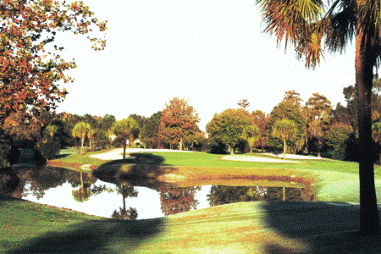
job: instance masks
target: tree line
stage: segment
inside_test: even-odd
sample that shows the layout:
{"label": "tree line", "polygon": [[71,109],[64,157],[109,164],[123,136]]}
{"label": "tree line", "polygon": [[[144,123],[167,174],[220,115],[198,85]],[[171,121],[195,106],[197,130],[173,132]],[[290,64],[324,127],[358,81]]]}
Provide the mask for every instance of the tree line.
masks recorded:
{"label": "tree line", "polygon": [[[252,153],[254,149],[264,152],[264,150],[311,154],[345,160],[357,160],[358,138],[358,123],[356,111],[357,103],[356,93],[353,85],[342,89],[347,105],[343,106],[339,102],[334,109],[329,100],[323,94],[315,93],[304,103],[297,91],[286,91],[283,100],[276,105],[269,115],[260,110],[255,110],[250,113],[247,108],[250,104],[247,99],[240,100],[237,108],[230,108],[215,114],[206,126],[206,132],[202,132],[198,125],[200,120],[196,111],[186,100],[175,97],[166,104],[165,108],[148,117],[132,114],[122,120],[116,120],[115,116],[108,114],[102,117],[88,114],[81,116],[64,112],[56,115],[48,114],[39,116],[42,123],[39,128],[26,124],[21,114],[13,114],[5,120],[1,128],[3,139],[9,139],[1,144],[10,146],[6,150],[15,152],[15,148],[24,147],[33,147],[38,150],[45,159],[51,159],[58,155],[60,149],[73,146],[78,146],[80,152],[115,147],[156,148],[164,148],[184,150],[205,151],[213,153]],[[374,145],[377,149],[381,140],[381,80],[375,76],[375,84],[372,95],[372,109]],[[3,156],[3,163],[7,160],[10,156]]]}

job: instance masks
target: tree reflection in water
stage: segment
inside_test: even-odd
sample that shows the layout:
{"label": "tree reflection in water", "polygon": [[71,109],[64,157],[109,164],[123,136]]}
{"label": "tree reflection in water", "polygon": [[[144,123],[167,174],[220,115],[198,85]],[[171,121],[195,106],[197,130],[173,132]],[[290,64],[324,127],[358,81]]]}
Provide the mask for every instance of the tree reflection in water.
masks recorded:
{"label": "tree reflection in water", "polygon": [[123,201],[123,207],[119,207],[119,211],[115,210],[114,211],[111,217],[116,219],[127,220],[136,220],[138,216],[138,213],[136,209],[131,207],[127,210],[126,207],[126,198],[131,197],[136,197],[138,196],[138,192],[133,186],[117,185],[117,193],[122,195]]}
{"label": "tree reflection in water", "polygon": [[261,201],[265,200],[272,201],[283,201],[281,200],[298,201],[302,200],[302,189],[298,188],[271,187],[259,186],[234,186],[212,185],[210,194],[206,195],[210,205],[210,206],[214,206],[237,202],[254,201]]}
{"label": "tree reflection in water", "polygon": [[185,212],[197,208],[198,202],[195,198],[195,192],[201,188],[199,187],[187,187],[183,188],[175,187],[160,187],[159,190],[160,194],[161,208],[163,214],[167,216],[167,215],[176,214],[181,212]]}

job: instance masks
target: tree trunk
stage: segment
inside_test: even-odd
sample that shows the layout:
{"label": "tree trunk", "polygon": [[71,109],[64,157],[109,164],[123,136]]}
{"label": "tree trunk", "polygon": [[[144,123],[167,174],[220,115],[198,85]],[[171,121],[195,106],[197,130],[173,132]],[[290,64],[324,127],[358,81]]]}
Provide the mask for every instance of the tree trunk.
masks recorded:
{"label": "tree trunk", "polygon": [[123,152],[123,160],[125,160],[126,156],[125,157],[126,151],[126,144],[127,140],[124,141]]}
{"label": "tree trunk", "polygon": [[122,185],[122,190],[123,204],[123,210],[126,211],[126,194],[125,196],[126,190],[125,192],[125,187],[126,186]]}
{"label": "tree trunk", "polygon": [[285,154],[287,149],[287,145],[285,140],[282,142],[284,142],[283,153],[283,161],[285,158]]}
{"label": "tree trunk", "polygon": [[81,141],[81,145],[80,154],[83,154],[83,148],[84,142],[84,138],[82,138]]}
{"label": "tree trunk", "polygon": [[371,127],[372,123],[371,114],[371,99],[373,76],[373,68],[375,61],[371,43],[363,31],[360,30],[356,36],[356,60],[355,64],[356,72],[356,86],[358,97],[358,117],[359,139],[360,146],[359,153],[359,168],[360,190],[360,233],[366,235],[380,233],[379,216],[378,212],[376,195],[374,177],[374,168],[372,155],[373,153],[373,144]]}
{"label": "tree trunk", "polygon": [[230,150],[229,148],[230,152],[230,154],[233,155],[234,153],[234,146],[230,146]]}

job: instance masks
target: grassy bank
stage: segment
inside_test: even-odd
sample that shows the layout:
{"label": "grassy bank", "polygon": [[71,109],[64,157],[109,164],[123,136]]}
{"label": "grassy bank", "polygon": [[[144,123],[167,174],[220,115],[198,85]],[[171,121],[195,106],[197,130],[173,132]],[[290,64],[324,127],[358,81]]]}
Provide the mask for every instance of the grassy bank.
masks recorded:
{"label": "grassy bank", "polygon": [[362,237],[354,234],[358,226],[358,206],[315,202],[252,202],[236,203],[183,213],[164,218],[134,221],[120,221],[103,219],[34,204],[17,201],[1,201],[2,209],[0,216],[0,233],[2,237],[0,251],[10,253],[147,253],[340,253],[379,253],[381,249],[379,243],[381,237]]}

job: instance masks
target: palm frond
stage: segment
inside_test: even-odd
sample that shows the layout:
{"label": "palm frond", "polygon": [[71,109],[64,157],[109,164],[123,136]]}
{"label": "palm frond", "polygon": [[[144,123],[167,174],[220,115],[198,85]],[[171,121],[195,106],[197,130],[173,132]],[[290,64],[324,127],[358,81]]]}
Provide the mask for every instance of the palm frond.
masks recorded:
{"label": "palm frond", "polygon": [[326,26],[327,30],[326,39],[326,44],[330,51],[342,51],[354,37],[356,33],[356,23],[357,19],[356,14],[356,2],[352,0],[336,0],[332,5],[330,9],[328,10],[326,18],[329,22],[329,26]]}
{"label": "palm frond", "polygon": [[295,47],[298,59],[305,56],[307,67],[314,66],[320,62],[320,57],[322,52],[321,45],[321,39],[323,35],[320,31],[316,30],[316,25],[322,17],[323,11],[324,13],[322,0],[256,0],[262,10],[266,26],[265,31],[276,37],[278,46],[280,46],[284,41],[286,49],[289,42]]}

